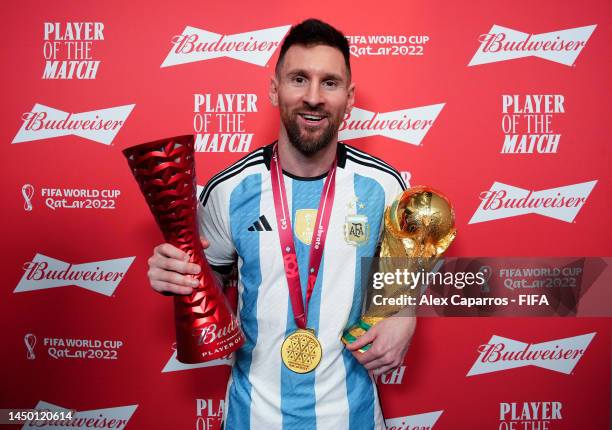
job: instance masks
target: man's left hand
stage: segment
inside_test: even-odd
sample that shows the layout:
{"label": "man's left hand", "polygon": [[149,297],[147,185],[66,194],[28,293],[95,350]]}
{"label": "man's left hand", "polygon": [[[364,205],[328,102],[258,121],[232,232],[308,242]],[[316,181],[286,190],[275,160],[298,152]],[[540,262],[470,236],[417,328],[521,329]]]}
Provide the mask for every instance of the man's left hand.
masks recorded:
{"label": "man's left hand", "polygon": [[[416,318],[405,316],[395,316],[384,319],[373,326],[365,333],[354,342],[346,346],[348,350],[352,352],[353,356],[368,370],[373,371],[374,376],[386,373],[396,368],[402,364],[405,355],[407,351],[416,326]],[[366,351],[362,353],[359,349],[371,343],[371,347]]]}

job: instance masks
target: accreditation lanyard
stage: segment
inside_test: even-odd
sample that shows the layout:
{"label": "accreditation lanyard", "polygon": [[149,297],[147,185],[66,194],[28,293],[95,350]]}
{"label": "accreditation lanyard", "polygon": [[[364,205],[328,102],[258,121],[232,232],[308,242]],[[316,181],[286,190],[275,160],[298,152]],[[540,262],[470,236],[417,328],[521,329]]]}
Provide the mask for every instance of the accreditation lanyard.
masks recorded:
{"label": "accreditation lanyard", "polygon": [[297,326],[302,329],[307,329],[308,305],[315,285],[320,266],[332,209],[335,191],[335,178],[337,162],[336,157],[324,183],[319,204],[315,226],[310,246],[308,279],[305,304],[302,298],[299,271],[291,224],[291,215],[289,211],[284,180],[281,168],[277,145],[275,144],[270,166],[273,196],[279,234],[281,252],[295,321]]}

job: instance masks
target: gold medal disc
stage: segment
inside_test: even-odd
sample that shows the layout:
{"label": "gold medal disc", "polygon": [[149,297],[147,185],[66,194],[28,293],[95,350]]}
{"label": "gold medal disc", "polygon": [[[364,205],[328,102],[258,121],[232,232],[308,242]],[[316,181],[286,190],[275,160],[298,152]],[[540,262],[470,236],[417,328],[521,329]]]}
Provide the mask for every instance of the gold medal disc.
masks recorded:
{"label": "gold medal disc", "polygon": [[307,373],[315,369],[320,362],[322,354],[322,348],[320,343],[314,334],[314,331],[309,329],[298,329],[286,337],[281,347],[281,352],[282,360],[286,367],[290,370],[297,373]]}

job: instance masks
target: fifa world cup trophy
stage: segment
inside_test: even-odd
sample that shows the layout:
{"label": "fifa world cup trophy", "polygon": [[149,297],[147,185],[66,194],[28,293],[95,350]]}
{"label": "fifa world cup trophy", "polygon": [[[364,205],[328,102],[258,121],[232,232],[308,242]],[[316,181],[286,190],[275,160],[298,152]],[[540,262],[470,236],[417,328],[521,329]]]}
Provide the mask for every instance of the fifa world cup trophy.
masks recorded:
{"label": "fifa world cup trophy", "polygon": [[[448,199],[441,193],[427,186],[415,186],[400,194],[385,211],[383,236],[377,264],[372,270],[384,274],[394,274],[399,270],[404,273],[429,272],[456,237],[456,230],[454,226],[454,211]],[[369,286],[366,292],[365,309],[358,323],[347,329],[342,336],[342,341],[346,344],[353,342],[375,324],[395,314],[406,306],[398,298],[407,294],[414,296],[418,293],[417,285],[401,282],[390,282],[376,288]],[[362,352],[369,349],[368,345],[360,349]],[[380,296],[378,300],[373,300],[374,295]]]}
{"label": "fifa world cup trophy", "polygon": [[204,255],[198,232],[196,211],[197,207],[194,154],[194,139],[192,135],[187,135],[160,140],[128,148],[123,151],[134,176],[166,241],[180,249],[189,255],[189,262],[199,265],[202,270],[193,277],[200,282],[191,295],[174,295],[177,354],[177,359],[184,363],[198,363],[227,356],[243,344],[244,336],[222,292],[218,286]]}

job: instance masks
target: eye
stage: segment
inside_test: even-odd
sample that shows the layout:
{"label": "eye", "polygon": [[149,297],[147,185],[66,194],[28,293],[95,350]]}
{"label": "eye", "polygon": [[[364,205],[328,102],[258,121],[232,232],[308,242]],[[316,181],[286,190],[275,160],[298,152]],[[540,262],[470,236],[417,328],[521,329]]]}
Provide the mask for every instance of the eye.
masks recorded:
{"label": "eye", "polygon": [[327,89],[334,89],[338,87],[338,82],[334,80],[327,80],[323,82],[323,86]]}
{"label": "eye", "polygon": [[291,82],[294,84],[298,85],[302,85],[306,83],[306,79],[305,77],[300,75],[296,75],[291,78]]}

